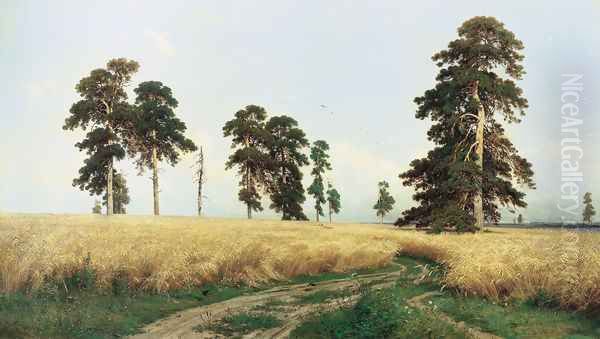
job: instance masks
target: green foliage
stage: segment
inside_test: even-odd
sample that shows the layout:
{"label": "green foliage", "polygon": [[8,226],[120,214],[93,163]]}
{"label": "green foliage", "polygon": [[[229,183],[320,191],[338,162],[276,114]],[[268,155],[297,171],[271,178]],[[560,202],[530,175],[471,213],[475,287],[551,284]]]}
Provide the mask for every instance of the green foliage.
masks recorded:
{"label": "green foliage", "polygon": [[[433,315],[426,314],[407,306],[406,302],[409,298],[423,293],[432,289],[421,286],[412,285],[412,276],[400,277],[399,282],[392,288],[380,290],[374,290],[367,288],[361,288],[361,296],[355,305],[341,308],[332,312],[322,312],[304,322],[290,334],[290,338],[316,339],[335,338],[419,338],[423,337],[432,338],[466,338],[465,334]],[[418,271],[415,267],[416,261],[409,258],[402,258],[408,265],[408,272]]]}
{"label": "green foliage", "polygon": [[91,258],[89,252],[84,259],[80,269],[72,273],[69,277],[65,278],[63,282],[64,286],[67,291],[80,290],[87,289],[91,289],[95,287],[96,277],[96,273],[91,266]]}
{"label": "green foliage", "polygon": [[113,159],[121,160],[126,156],[122,136],[127,127],[127,118],[132,108],[127,102],[127,95],[125,88],[130,81],[133,74],[137,72],[139,64],[134,61],[122,58],[109,60],[106,69],[96,69],[90,72],[90,75],[81,79],[75,88],[82,99],[73,104],[70,109],[70,115],[66,118],[63,126],[63,130],[72,130],[79,128],[86,130],[91,127],[84,140],[75,145],[81,151],[85,151],[89,157],[84,160],[84,165],[79,171],[79,177],[73,180],[73,185],[80,189],[89,191],[91,195],[99,195],[107,189],[106,177],[113,166]]}
{"label": "green foliage", "polygon": [[94,203],[94,205],[92,209],[92,213],[95,214],[101,214],[101,204],[99,200],[95,200]]}
{"label": "green foliage", "polygon": [[269,155],[265,149],[265,143],[268,138],[268,134],[265,129],[265,122],[267,114],[264,108],[254,105],[250,105],[235,113],[235,118],[227,122],[223,128],[224,137],[232,137],[232,148],[235,150],[226,163],[226,169],[230,169],[234,167],[238,167],[238,172],[241,177],[239,196],[239,200],[245,203],[248,208],[248,216],[250,219],[252,211],[262,211],[260,190],[266,188],[268,183],[267,175],[271,161]]}
{"label": "green foliage", "polygon": [[[525,208],[524,194],[515,188],[515,184],[521,184],[529,188],[535,188],[531,164],[518,154],[517,150],[507,137],[502,125],[496,121],[496,115],[502,116],[507,123],[518,123],[529,105],[515,82],[525,73],[521,64],[523,44],[494,17],[474,17],[463,24],[458,30],[459,38],[449,43],[448,48],[434,55],[433,60],[440,69],[435,87],[414,100],[418,107],[416,114],[417,119],[431,119],[433,123],[427,135],[436,146],[425,158],[413,160],[409,170],[399,175],[405,186],[413,186],[417,192],[413,197],[420,205],[405,211],[395,224],[400,225],[412,223],[422,226],[431,224],[433,212],[445,206],[450,201],[472,215],[474,208],[473,200],[477,192],[483,192],[483,206],[485,218],[488,222],[496,222],[500,220],[499,205]],[[479,107],[483,107],[486,118],[484,135],[483,172],[474,165],[472,150],[476,144],[475,132],[478,119],[477,115]],[[478,93],[479,101],[474,99],[473,93]]]}
{"label": "green foliage", "polygon": [[592,219],[593,217],[596,213],[594,206],[592,204],[592,195],[589,191],[584,194],[584,202],[583,219],[584,223],[586,222],[591,225],[592,223]]}
{"label": "green foliage", "polygon": [[[129,190],[127,186],[127,182],[124,176],[120,173],[113,171],[113,206],[115,214],[126,214],[126,205],[130,204]],[[106,192],[103,196],[103,201],[102,203],[105,207],[107,204],[107,195]]]}
{"label": "green foliage", "polygon": [[378,193],[378,199],[376,203],[373,207],[376,211],[377,216],[381,217],[381,221],[383,221],[383,217],[387,214],[392,210],[395,203],[395,199],[391,195],[388,190],[389,190],[389,183],[385,181],[382,181],[378,183],[379,190]]}
{"label": "green foliage", "polygon": [[431,302],[442,311],[457,321],[463,321],[471,326],[475,326],[487,332],[493,333],[504,338],[525,338],[529,337],[550,338],[596,338],[600,333],[600,321],[579,314],[551,309],[555,302],[541,291],[534,299],[523,303],[497,303],[474,297],[463,297],[455,295],[445,295],[434,297]]}
{"label": "green foliage", "polygon": [[127,134],[127,150],[130,155],[139,157],[136,162],[141,172],[146,168],[152,168],[152,150],[156,148],[157,161],[166,161],[173,166],[178,163],[181,154],[194,151],[198,148],[190,139],[186,138],[184,134],[187,129],[185,123],[176,117],[174,110],[178,106],[178,102],[174,97],[170,88],[157,81],[148,81],[140,83],[134,90],[137,96],[135,101],[136,105],[135,109],[131,111],[130,120],[131,128]]}
{"label": "green foliage", "polygon": [[433,221],[432,224],[432,232],[439,233],[447,229],[453,229],[459,232],[471,232],[476,230],[474,217],[450,201],[444,208],[434,209],[432,216]]}
{"label": "green foliage", "polygon": [[351,291],[347,289],[341,290],[320,290],[309,294],[303,295],[297,298],[294,303],[299,305],[306,304],[319,304],[324,303],[330,300],[339,298],[348,297],[352,295]]}
{"label": "green foliage", "polygon": [[88,133],[85,139],[75,145],[81,151],[85,151],[90,156],[84,162],[84,166],[79,169],[79,177],[74,179],[72,185],[82,190],[86,190],[92,195],[100,195],[107,190],[107,175],[109,168],[112,168],[113,159],[122,160],[126,156],[124,148],[120,145],[114,143],[118,136],[106,128],[102,128],[98,127]]}
{"label": "green foliage", "polygon": [[313,196],[315,203],[315,208],[318,222],[320,216],[324,216],[322,206],[326,201],[324,193],[325,193],[323,175],[326,170],[331,170],[331,165],[329,161],[329,155],[327,152],[329,149],[329,145],[324,140],[316,140],[310,150],[310,158],[313,163],[313,167],[311,174],[313,177],[313,181],[307,190],[308,193]]}
{"label": "green foliage", "polygon": [[282,212],[282,220],[308,220],[303,211],[302,204],[305,200],[301,167],[308,164],[308,158],[301,152],[308,144],[305,134],[298,126],[297,121],[290,117],[284,115],[271,117],[265,126],[266,136],[265,145],[271,161],[268,165],[268,189],[272,203],[270,207],[277,212]]}
{"label": "green foliage", "polygon": [[341,197],[339,193],[331,184],[332,183],[328,183],[327,198],[327,204],[328,202],[330,220],[331,222],[331,217],[333,213],[337,214],[340,212],[341,206],[341,200],[340,202]]}
{"label": "green foliage", "polygon": [[428,292],[440,292],[441,275],[433,275],[430,282],[415,284],[414,279],[421,271],[420,266],[426,262],[408,257],[400,257],[395,261],[407,267],[405,274],[400,276],[393,287],[381,290],[361,289],[361,297],[354,306],[343,307],[332,312],[321,312],[301,324],[290,334],[290,338],[314,339],[345,338],[467,338],[471,336],[446,321],[440,312],[457,322],[463,322],[465,327],[476,327],[486,332],[506,338],[538,337],[543,338],[596,338],[600,332],[600,324],[598,320],[581,314],[546,308],[551,298],[543,294],[536,298],[542,303],[538,305],[530,301],[519,303],[498,303],[477,297],[465,297],[443,288],[441,294],[422,302],[429,310],[421,311],[408,304],[408,300]]}
{"label": "green foliage", "polygon": [[[241,288],[213,285],[208,285],[200,289],[180,290],[165,294],[137,294],[125,289],[127,278],[121,274],[117,274],[113,281],[112,294],[92,288],[71,288],[65,297],[62,282],[58,289],[54,289],[43,295],[26,295],[22,294],[0,295],[0,339],[5,333],[10,338],[98,338],[121,337],[134,334],[144,325],[185,309],[227,300],[255,290],[245,287]],[[78,283],[74,280],[76,287]]]}

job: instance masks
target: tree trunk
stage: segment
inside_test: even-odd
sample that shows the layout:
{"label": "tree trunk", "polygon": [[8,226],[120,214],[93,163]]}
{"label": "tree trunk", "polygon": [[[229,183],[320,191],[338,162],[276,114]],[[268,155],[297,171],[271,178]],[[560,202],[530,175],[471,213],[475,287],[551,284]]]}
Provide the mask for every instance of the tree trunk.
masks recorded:
{"label": "tree trunk", "polygon": [[[160,215],[159,206],[159,191],[158,172],[157,165],[158,167],[157,151],[155,143],[152,147],[152,166],[153,174],[152,178],[153,184],[154,211],[154,215]],[[152,134],[154,140],[156,137],[156,133],[154,130]]]}
{"label": "tree trunk", "polygon": [[318,224],[319,220],[319,213],[317,209],[316,211],[316,221]]}
{"label": "tree trunk", "polygon": [[202,216],[202,184],[203,183],[199,182],[198,187],[198,193],[197,204],[197,208],[198,216]]}
{"label": "tree trunk", "polygon": [[477,191],[474,197],[474,209],[475,225],[478,230],[483,230],[484,226],[483,196],[483,164],[484,142],[485,112],[478,93],[478,87],[479,83],[477,80],[474,84],[473,93],[473,97],[478,104],[478,121],[476,133],[476,164],[482,174],[481,179],[481,186]]}
{"label": "tree trunk", "polygon": [[[245,164],[246,170],[245,176],[246,186],[246,191],[250,193],[250,173],[248,165],[248,161],[247,160]],[[251,206],[249,202],[247,202],[247,215],[248,219],[252,219],[252,211]],[[249,148],[250,142],[249,143],[249,138],[247,135],[245,138],[245,145],[246,149]]]}
{"label": "tree trunk", "polygon": [[198,216],[202,216],[202,192],[204,177],[204,161],[203,150],[200,146],[200,150],[197,173],[198,177],[198,189],[197,206]]}
{"label": "tree trunk", "polygon": [[329,222],[331,225],[332,221],[332,214],[331,201],[329,204]]}
{"label": "tree trunk", "polygon": [[107,176],[107,207],[106,214],[109,216],[113,215],[114,210],[113,205],[113,161],[112,156],[108,163]]}
{"label": "tree trunk", "polygon": [[384,218],[384,217],[382,214],[380,217],[380,224],[383,224]]}

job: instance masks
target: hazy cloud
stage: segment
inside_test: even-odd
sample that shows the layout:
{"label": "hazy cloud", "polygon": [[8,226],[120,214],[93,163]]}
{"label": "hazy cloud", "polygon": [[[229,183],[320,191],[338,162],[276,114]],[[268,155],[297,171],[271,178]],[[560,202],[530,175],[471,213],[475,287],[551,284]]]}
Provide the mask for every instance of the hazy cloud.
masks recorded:
{"label": "hazy cloud", "polygon": [[159,50],[161,54],[170,57],[174,56],[176,52],[175,49],[169,39],[167,33],[163,32],[158,32],[151,29],[145,29],[145,36],[151,40],[155,47]]}

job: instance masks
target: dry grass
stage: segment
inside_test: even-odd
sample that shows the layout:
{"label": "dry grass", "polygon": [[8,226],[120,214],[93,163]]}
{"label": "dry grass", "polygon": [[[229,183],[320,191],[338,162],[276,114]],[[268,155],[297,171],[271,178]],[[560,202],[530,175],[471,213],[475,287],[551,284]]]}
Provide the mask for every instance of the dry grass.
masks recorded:
{"label": "dry grass", "polygon": [[468,295],[477,295],[496,300],[508,298],[527,299],[538,296],[542,293],[548,298],[559,303],[563,308],[592,311],[600,311],[600,233],[553,230],[493,229],[493,233],[459,235],[449,234],[434,236],[413,232],[402,232],[407,235],[400,238],[399,245],[402,252],[409,255],[427,257],[443,264],[447,267],[447,274],[444,279],[446,285],[457,289]]}
{"label": "dry grass", "polygon": [[328,229],[313,223],[216,219],[201,219],[189,217],[147,217],[115,216],[110,218],[91,215],[81,216],[0,215],[0,292],[37,289],[47,281],[59,281],[81,270],[89,252],[91,267],[96,274],[96,284],[101,287],[110,287],[114,277],[127,273],[130,288],[161,292],[169,290],[212,282],[243,283],[252,285],[272,279],[284,279],[298,275],[383,266],[390,261],[396,248],[393,240],[371,241],[372,236],[368,228],[346,225]]}
{"label": "dry grass", "polygon": [[534,230],[497,229],[492,233],[461,235],[450,234],[433,236],[413,231],[399,231],[375,226],[338,224],[331,228],[305,222],[257,221],[179,217],[145,217],[117,216],[110,219],[102,216],[0,215],[0,293],[31,290],[43,286],[46,281],[58,281],[80,271],[89,252],[99,287],[109,287],[114,278],[126,272],[130,288],[159,292],[211,282],[221,282],[254,284],[274,279],[284,279],[298,275],[381,266],[391,261],[396,249],[410,255],[427,257],[445,264],[449,269],[444,283],[467,294],[479,295],[494,299],[513,298],[523,299],[538,295],[541,290],[566,308],[584,310],[600,310],[600,234]]}

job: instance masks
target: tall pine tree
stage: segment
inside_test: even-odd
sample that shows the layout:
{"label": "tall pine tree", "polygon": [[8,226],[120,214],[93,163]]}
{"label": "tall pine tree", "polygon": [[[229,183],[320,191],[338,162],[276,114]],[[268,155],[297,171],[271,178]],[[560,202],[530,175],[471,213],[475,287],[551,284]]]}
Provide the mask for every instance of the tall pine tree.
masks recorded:
{"label": "tall pine tree", "polygon": [[307,191],[310,195],[312,195],[315,201],[316,221],[319,222],[319,216],[324,216],[322,205],[326,202],[323,176],[326,170],[331,170],[331,165],[329,161],[329,155],[327,152],[329,149],[329,145],[324,140],[316,140],[310,150],[310,158],[313,163],[313,167],[311,174],[313,177],[313,181]]}
{"label": "tall pine tree", "polygon": [[271,161],[269,165],[269,187],[270,197],[272,202],[270,207],[276,211],[282,213],[282,220],[308,220],[303,211],[302,205],[305,200],[304,192],[305,192],[302,182],[302,173],[300,169],[303,165],[308,165],[308,159],[301,151],[309,145],[304,133],[298,126],[297,121],[290,117],[283,115],[281,116],[275,116],[269,119],[265,126],[267,138],[266,145],[268,149]]}
{"label": "tall pine tree", "polygon": [[235,113],[235,118],[227,122],[223,128],[224,137],[232,137],[232,143],[231,147],[235,150],[226,163],[226,170],[237,166],[239,175],[241,176],[239,196],[239,200],[246,204],[248,220],[252,218],[252,211],[262,211],[261,198],[260,192],[266,189],[268,182],[267,176],[270,163],[270,159],[265,146],[265,141],[268,137],[265,128],[265,122],[267,114],[264,108],[254,105],[248,105],[244,109],[240,110]]}
{"label": "tall pine tree", "polygon": [[[483,229],[484,221],[495,222],[500,220],[499,206],[526,207],[524,199],[525,194],[515,188],[514,184],[521,184],[530,188],[535,188],[532,178],[533,174],[530,163],[518,154],[517,150],[506,136],[502,125],[496,119],[501,116],[507,123],[518,123],[529,105],[514,81],[520,79],[524,73],[521,63],[523,44],[502,23],[491,17],[475,17],[465,22],[458,30],[458,39],[450,42],[447,49],[435,54],[432,58],[440,68],[435,88],[426,91],[424,95],[415,99],[418,109],[416,115],[418,119],[430,118],[433,122],[427,137],[437,145],[425,158],[414,160],[411,164],[412,168],[400,175],[405,186],[414,186],[417,191],[413,197],[420,205],[403,212],[403,217],[396,221],[398,225],[414,222],[418,225],[432,225],[434,214],[453,215],[455,220],[473,220],[473,225],[453,225],[478,229]],[[463,213],[465,218],[457,218],[456,213]]]}
{"label": "tall pine tree", "polygon": [[341,206],[341,200],[340,202],[341,197],[338,191],[332,186],[330,182],[328,182],[327,199],[329,210],[329,222],[332,223],[332,214],[337,214],[340,212]]}
{"label": "tall pine tree", "polygon": [[[79,128],[86,130],[91,127],[84,140],[76,144],[80,151],[85,151],[90,157],[84,161],[84,166],[79,170],[80,176],[73,181],[73,186],[77,186],[83,190],[89,190],[91,194],[100,194],[105,190],[107,197],[107,215],[112,215],[114,211],[113,200],[113,177],[114,161],[123,159],[125,155],[122,137],[131,107],[127,102],[127,94],[125,89],[134,73],[139,69],[139,64],[134,61],[121,58],[110,60],[105,68],[96,69],[90,72],[89,76],[82,78],[75,88],[81,97],[79,101],[73,104],[70,109],[70,116],[65,119],[63,130],[72,130]],[[98,192],[98,183],[103,183],[104,187]]]}
{"label": "tall pine tree", "polygon": [[138,157],[136,163],[141,172],[148,167],[152,172],[154,211],[155,216],[160,214],[159,201],[159,187],[158,166],[159,162],[166,160],[172,167],[179,162],[181,153],[194,152],[197,148],[191,140],[185,137],[186,124],[175,116],[174,109],[178,107],[178,102],[173,96],[170,88],[157,81],[148,81],[140,84],[134,91],[136,95],[136,106],[131,117],[132,127],[127,139],[127,149],[130,155]]}

